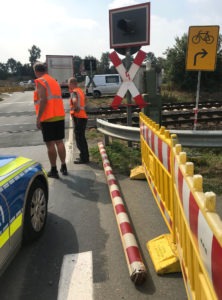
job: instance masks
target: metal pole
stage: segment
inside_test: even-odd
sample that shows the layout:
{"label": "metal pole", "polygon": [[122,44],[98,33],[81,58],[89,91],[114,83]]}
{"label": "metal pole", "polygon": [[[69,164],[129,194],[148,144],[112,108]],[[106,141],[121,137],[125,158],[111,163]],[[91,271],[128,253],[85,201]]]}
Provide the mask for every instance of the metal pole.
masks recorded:
{"label": "metal pole", "polygon": [[198,80],[197,85],[196,100],[196,106],[194,110],[194,130],[196,130],[198,117],[198,108],[199,100],[200,88],[201,72],[202,71],[198,71]]}
{"label": "metal pole", "polygon": [[[127,125],[130,126],[132,125],[132,109],[131,105],[132,101],[131,92],[130,94],[129,89],[126,94],[127,104]],[[130,49],[127,49],[126,54],[126,70],[128,73],[130,66]]]}
{"label": "metal pole", "polygon": [[92,82],[92,89],[94,87],[93,83],[92,78],[92,62],[90,59],[90,81],[92,81],[91,84]]}
{"label": "metal pole", "polygon": [[[131,126],[132,124],[132,105],[131,107],[132,99],[131,94],[128,89],[126,94],[127,104],[127,126]],[[126,54],[126,72],[128,72],[130,67],[130,49],[127,49]],[[128,147],[132,147],[132,142],[130,141],[128,141]]]}

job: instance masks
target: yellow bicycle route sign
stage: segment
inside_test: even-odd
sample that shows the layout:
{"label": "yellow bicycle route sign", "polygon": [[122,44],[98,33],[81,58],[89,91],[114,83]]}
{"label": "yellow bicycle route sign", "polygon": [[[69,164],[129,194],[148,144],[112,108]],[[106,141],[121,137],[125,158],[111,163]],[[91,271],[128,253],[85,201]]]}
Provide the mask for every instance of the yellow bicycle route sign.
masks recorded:
{"label": "yellow bicycle route sign", "polygon": [[215,71],[217,51],[219,31],[219,26],[189,26],[188,43],[186,61],[186,69],[188,70],[211,71]]}

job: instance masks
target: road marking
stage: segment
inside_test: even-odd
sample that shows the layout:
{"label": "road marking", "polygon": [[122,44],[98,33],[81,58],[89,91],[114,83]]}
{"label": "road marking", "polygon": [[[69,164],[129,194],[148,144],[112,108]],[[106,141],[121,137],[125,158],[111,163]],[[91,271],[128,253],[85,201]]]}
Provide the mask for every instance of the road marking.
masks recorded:
{"label": "road marking", "polygon": [[92,268],[93,270],[92,259],[92,251],[85,252],[76,254],[69,254],[64,256],[63,259],[60,276],[57,300],[93,300],[93,275]]}
{"label": "road marking", "polygon": [[74,135],[73,129],[73,125],[71,115],[69,118],[69,124],[68,139],[65,144],[66,144],[66,150],[67,152],[66,157],[68,162],[72,162],[73,160],[73,133]]}
{"label": "road marking", "polygon": [[33,102],[29,102],[25,101],[19,102],[19,101],[15,103],[14,101],[10,102],[4,102],[0,104],[3,105],[7,105],[11,104],[9,105],[22,104],[26,104],[27,106],[31,106],[32,105],[33,107]]}

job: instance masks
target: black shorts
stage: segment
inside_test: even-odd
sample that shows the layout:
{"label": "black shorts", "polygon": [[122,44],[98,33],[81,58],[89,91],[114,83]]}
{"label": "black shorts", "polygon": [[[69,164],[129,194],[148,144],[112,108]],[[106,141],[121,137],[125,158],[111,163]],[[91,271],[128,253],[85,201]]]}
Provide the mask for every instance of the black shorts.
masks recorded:
{"label": "black shorts", "polygon": [[60,121],[50,122],[41,122],[41,128],[44,142],[46,142],[60,140],[64,139],[65,135],[65,121],[63,120],[58,120]]}

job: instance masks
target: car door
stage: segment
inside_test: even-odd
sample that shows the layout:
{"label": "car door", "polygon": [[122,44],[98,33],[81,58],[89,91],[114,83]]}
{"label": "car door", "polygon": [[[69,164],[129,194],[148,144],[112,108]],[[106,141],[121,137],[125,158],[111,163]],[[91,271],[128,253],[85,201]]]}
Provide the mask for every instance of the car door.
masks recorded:
{"label": "car door", "polygon": [[106,94],[112,94],[110,95],[116,94],[117,90],[118,91],[120,84],[120,79],[119,75],[106,75]]}
{"label": "car door", "polygon": [[9,210],[8,206],[7,201],[2,193],[0,191],[0,274],[2,269],[2,268],[6,261],[10,253],[10,240],[9,221]]}

